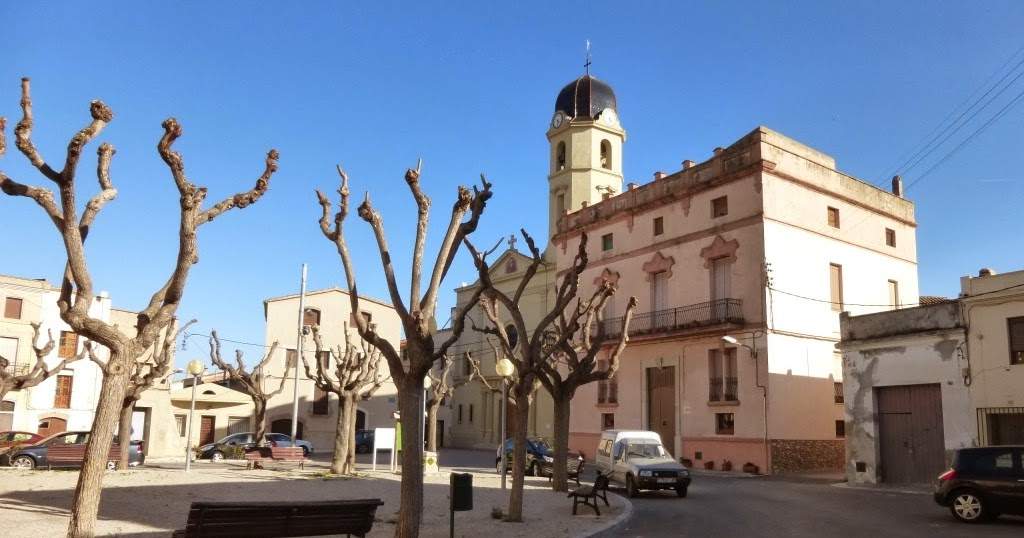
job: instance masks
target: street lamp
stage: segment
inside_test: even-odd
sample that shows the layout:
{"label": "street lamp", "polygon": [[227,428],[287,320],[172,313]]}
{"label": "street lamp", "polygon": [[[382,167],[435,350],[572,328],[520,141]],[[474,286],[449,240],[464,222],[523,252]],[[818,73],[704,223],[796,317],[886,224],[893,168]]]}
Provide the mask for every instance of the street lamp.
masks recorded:
{"label": "street lamp", "polygon": [[[736,337],[725,335],[720,339],[729,344],[746,348],[749,352],[755,364],[755,385],[762,390],[763,398],[764,445],[765,456],[765,473],[767,473],[771,464],[770,461],[768,424],[767,399],[767,386],[761,384],[760,380],[759,369],[758,352],[756,348],[739,341]],[[754,333],[752,339],[758,336]]]}
{"label": "street lamp", "polygon": [[514,374],[514,364],[507,358],[502,358],[496,361],[495,368],[496,374],[502,378],[502,396],[501,419],[501,432],[502,432],[499,451],[500,455],[501,490],[506,490],[506,454],[505,445],[507,433],[507,385],[508,379]]}
{"label": "street lamp", "polygon": [[432,381],[429,375],[424,377],[424,390],[422,402],[422,430],[424,442],[426,442],[427,421],[426,406],[426,402],[428,397],[429,391],[432,385]]}
{"label": "street lamp", "polygon": [[186,452],[185,467],[186,472],[190,472],[192,456],[191,451],[192,429],[196,395],[196,390],[200,377],[205,370],[205,366],[201,360],[192,360],[186,365],[187,373],[193,377],[192,390],[190,409],[188,420],[188,428],[185,451]]}

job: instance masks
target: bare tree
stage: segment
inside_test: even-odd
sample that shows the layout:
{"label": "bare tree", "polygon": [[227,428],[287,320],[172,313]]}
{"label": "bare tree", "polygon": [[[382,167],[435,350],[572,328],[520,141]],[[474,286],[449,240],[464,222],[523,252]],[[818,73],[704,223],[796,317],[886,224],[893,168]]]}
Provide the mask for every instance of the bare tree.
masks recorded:
{"label": "bare tree", "polygon": [[267,403],[270,398],[282,392],[288,377],[287,373],[290,367],[287,363],[281,376],[279,386],[268,393],[265,382],[270,376],[265,372],[265,368],[270,359],[274,356],[279,343],[274,341],[269,350],[260,362],[250,372],[245,367],[242,350],[235,349],[236,361],[236,367],[222,360],[220,349],[220,343],[217,333],[214,329],[209,339],[211,361],[215,366],[227,373],[230,379],[240,384],[253,401],[255,429],[254,441],[260,446],[265,444]]}
{"label": "bare tree", "polygon": [[12,366],[7,358],[0,356],[0,401],[9,391],[27,389],[38,385],[66,367],[70,363],[82,359],[87,355],[93,356],[91,342],[85,341],[82,351],[73,357],[62,359],[55,367],[47,369],[45,358],[56,347],[51,330],[47,331],[48,342],[41,347],[37,345],[40,334],[40,323],[30,323],[33,329],[32,348],[36,358],[35,363],[26,371],[20,373]]}
{"label": "bare tree", "polygon": [[[109,349],[110,353],[90,436],[72,505],[68,533],[70,537],[91,537],[95,525],[106,461],[132,365],[157,339],[160,332],[171,323],[182,298],[189,271],[198,260],[197,232],[200,227],[233,208],[243,208],[257,201],[266,191],[271,177],[277,168],[278,151],[268,151],[264,170],[251,190],[235,194],[204,210],[202,206],[207,194],[206,187],[198,187],[186,178],[182,156],[171,148],[182,133],[181,125],[172,117],[162,122],[164,132],[156,148],[169,168],[179,194],[180,218],[178,249],[174,267],[166,282],[152,295],[148,305],[138,314],[134,337],[130,337],[109,323],[90,315],[89,308],[94,301],[93,282],[86,259],[84,244],[90,229],[101,209],[118,194],[110,178],[110,166],[115,149],[107,142],[98,147],[97,177],[100,190],[91,198],[80,213],[76,200],[76,174],[82,151],[114,117],[111,109],[101,101],[93,101],[90,106],[91,121],[71,138],[67,148],[63,168],[58,172],[46,162],[31,140],[33,120],[29,78],[23,78],[21,86],[22,119],[15,128],[16,146],[40,173],[58,187],[58,200],[49,189],[17,182],[0,171],[0,188],[6,195],[30,198],[39,205],[60,234],[67,257],[58,304],[61,317],[73,331]],[[0,156],[6,148],[4,133],[6,121],[0,117]]]}
{"label": "bare tree", "polygon": [[451,371],[453,360],[447,355],[443,356],[440,368],[431,369],[428,373],[432,384],[428,390],[426,405],[427,435],[427,451],[437,452],[437,418],[441,405],[452,397],[457,389],[473,380],[479,374],[479,367],[467,353],[465,359],[474,365],[470,374],[457,380],[452,380]]}
{"label": "bare tree", "polygon": [[369,399],[387,379],[380,370],[380,350],[360,339],[360,347],[351,342],[347,322],[343,328],[345,343],[331,350],[323,344],[319,326],[313,325],[312,332],[316,354],[316,365],[313,369],[304,355],[302,359],[307,376],[323,391],[335,394],[339,397],[339,409],[331,467],[331,472],[337,474],[351,474],[355,472],[356,455],[355,444],[357,401]]}
{"label": "bare tree", "polygon": [[[165,381],[169,375],[173,363],[175,343],[178,331],[173,320],[161,338],[159,344],[141,356],[129,366],[129,373],[125,392],[120,409],[118,427],[118,438],[120,454],[116,469],[123,470],[128,469],[132,424],[132,415],[135,405],[141,398],[144,392],[156,383]],[[90,353],[90,359],[98,365],[105,375],[111,375],[110,363]],[[186,329],[197,321],[194,318],[182,328]]]}
{"label": "bare tree", "polygon": [[401,321],[406,338],[408,362],[404,364],[400,352],[361,315],[354,265],[345,240],[343,226],[349,210],[348,203],[349,194],[347,174],[338,166],[338,172],[341,178],[339,207],[331,225],[332,202],[318,189],[317,194],[323,213],[318,222],[325,237],[335,245],[344,267],[351,305],[359,335],[371,345],[381,350],[397,388],[402,430],[402,473],[400,508],[396,537],[405,538],[418,536],[423,502],[423,434],[420,416],[422,412],[424,379],[436,360],[441,359],[463,331],[466,314],[476,301],[476,297],[454,313],[451,334],[444,342],[435,343],[432,330],[439,288],[448,272],[460,245],[476,228],[480,217],[491,194],[490,183],[481,175],[482,190],[459,187],[448,226],[437,253],[426,290],[421,294],[421,277],[431,201],[420,187],[420,164],[416,168],[407,170],[405,180],[417,204],[417,221],[407,305],[400,292],[381,216],[373,207],[368,194],[358,209],[358,216],[369,224],[374,232],[391,301]]}
{"label": "bare tree", "polygon": [[[529,331],[520,306],[520,299],[542,264],[542,256],[532,237],[522,229],[522,233],[531,254],[531,261],[518,285],[511,295],[497,289],[490,277],[490,267],[486,260],[487,253],[479,253],[467,239],[467,247],[473,255],[478,272],[481,294],[479,303],[490,325],[476,329],[496,337],[501,349],[495,349],[496,358],[499,351],[515,365],[515,373],[511,381],[511,393],[515,401],[512,425],[514,435],[513,462],[525,462],[528,413],[536,390],[570,347],[583,319],[593,319],[601,310],[606,301],[616,290],[611,286],[602,286],[590,299],[578,298],[580,276],[588,265],[586,234],[582,235],[577,254],[556,288],[553,305]],[[516,464],[512,469],[513,483],[509,501],[507,520],[521,522],[525,466]],[[556,457],[553,471],[561,474],[564,483],[567,449],[567,445],[559,448],[559,433],[556,428]],[[636,298],[630,298],[623,324],[628,324],[636,304]],[[625,329],[620,342],[620,349],[625,346]]]}

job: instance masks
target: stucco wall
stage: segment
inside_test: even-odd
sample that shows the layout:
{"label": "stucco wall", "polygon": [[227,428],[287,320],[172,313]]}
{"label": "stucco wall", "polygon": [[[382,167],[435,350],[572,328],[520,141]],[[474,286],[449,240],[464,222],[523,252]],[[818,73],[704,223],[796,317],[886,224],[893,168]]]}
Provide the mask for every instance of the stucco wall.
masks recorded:
{"label": "stucco wall", "polygon": [[[846,474],[850,483],[875,483],[880,481],[877,413],[874,390],[880,387],[937,383],[941,385],[942,420],[947,458],[951,457],[951,451],[957,448],[973,446],[977,443],[975,418],[971,410],[968,389],[964,384],[960,370],[967,365],[956,350],[965,340],[964,329],[954,328],[861,341],[843,342],[844,391],[847,433]],[[857,472],[857,462],[863,462],[865,471]]]}
{"label": "stucco wall", "polygon": [[[280,342],[280,347],[266,368],[269,375],[266,383],[271,391],[278,387],[285,368],[287,349],[296,349],[299,296],[289,296],[281,299],[271,299],[265,302],[266,316],[265,342],[268,347],[276,340]],[[358,346],[359,338],[351,322],[351,309],[348,293],[339,289],[308,291],[305,307],[318,309],[321,313],[320,327],[324,344],[332,348],[344,343],[344,324],[348,323],[351,342]],[[328,415],[312,415],[315,386],[306,376],[300,360],[299,371],[299,406],[298,419],[303,425],[303,437],[313,443],[316,451],[332,451],[338,417],[338,399],[331,394]],[[394,383],[386,382],[369,401],[360,401],[357,408],[366,413],[366,428],[393,427],[392,412],[398,409]],[[374,300],[362,299],[359,307],[372,316],[372,322],[377,324],[377,330],[398,350],[400,341],[400,321],[392,306]],[[267,429],[277,419],[291,419],[294,393],[292,376],[295,372],[289,369],[283,391],[270,399],[267,412]],[[304,345],[304,353],[314,369],[314,345],[311,338],[307,338]],[[261,358],[250,350],[246,350],[248,363],[254,364]],[[385,359],[381,358],[380,368],[384,376],[390,376]]]}

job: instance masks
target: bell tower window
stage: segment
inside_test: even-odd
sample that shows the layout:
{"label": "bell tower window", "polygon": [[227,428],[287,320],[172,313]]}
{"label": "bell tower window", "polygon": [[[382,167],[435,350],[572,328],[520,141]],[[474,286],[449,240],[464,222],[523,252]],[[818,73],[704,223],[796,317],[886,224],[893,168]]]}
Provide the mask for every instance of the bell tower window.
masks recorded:
{"label": "bell tower window", "polygon": [[555,170],[560,171],[565,169],[566,161],[566,149],[565,142],[559,142],[557,146],[556,153],[556,165]]}
{"label": "bell tower window", "polygon": [[602,168],[607,169],[612,169],[611,143],[607,140],[602,140],[600,146],[600,163]]}

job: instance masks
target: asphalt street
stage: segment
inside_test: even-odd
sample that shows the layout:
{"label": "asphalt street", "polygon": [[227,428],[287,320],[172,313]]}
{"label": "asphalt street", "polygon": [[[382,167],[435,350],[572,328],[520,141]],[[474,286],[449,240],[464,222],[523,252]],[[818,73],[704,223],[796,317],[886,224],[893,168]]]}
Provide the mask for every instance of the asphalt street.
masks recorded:
{"label": "asphalt street", "polygon": [[820,482],[807,482],[763,477],[741,478],[714,476],[696,476],[685,499],[677,498],[674,492],[645,492],[633,499],[634,513],[628,522],[598,536],[602,538],[621,537],[736,537],[759,536],[814,537],[969,537],[974,538],[1024,536],[1024,518],[1001,517],[993,523],[969,525],[955,521],[948,510],[935,504],[929,494],[847,488]]}

